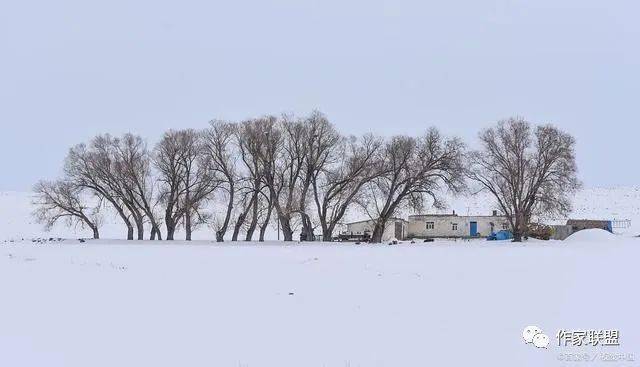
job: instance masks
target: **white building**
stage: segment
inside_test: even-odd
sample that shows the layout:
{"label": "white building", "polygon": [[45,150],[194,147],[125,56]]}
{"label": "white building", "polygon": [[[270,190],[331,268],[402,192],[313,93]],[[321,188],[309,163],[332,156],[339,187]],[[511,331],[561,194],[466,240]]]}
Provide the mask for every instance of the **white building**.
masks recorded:
{"label": "white building", "polygon": [[[501,230],[511,230],[507,216],[498,215],[494,210],[494,215],[480,216],[460,216],[455,213],[449,214],[410,215],[408,221],[398,218],[392,218],[388,221],[382,237],[383,242],[394,238],[400,240],[415,238],[456,238],[487,237],[493,232],[497,232]],[[368,240],[372,234],[375,223],[374,219],[348,223],[345,231],[340,232],[340,237],[344,240]]]}
{"label": "white building", "polygon": [[[342,238],[360,239],[370,238],[375,224],[375,220],[365,220],[363,221],[354,222],[346,224],[346,231],[341,232],[340,234]],[[399,218],[390,218],[387,222],[382,237],[383,242],[393,239],[404,240],[407,236],[408,224],[406,220]]]}
{"label": "white building", "polygon": [[409,216],[408,234],[408,238],[439,238],[484,237],[488,236],[490,233],[510,229],[507,216],[499,216],[494,210],[494,215],[486,216],[458,216],[455,212],[451,214],[439,214],[413,215]]}

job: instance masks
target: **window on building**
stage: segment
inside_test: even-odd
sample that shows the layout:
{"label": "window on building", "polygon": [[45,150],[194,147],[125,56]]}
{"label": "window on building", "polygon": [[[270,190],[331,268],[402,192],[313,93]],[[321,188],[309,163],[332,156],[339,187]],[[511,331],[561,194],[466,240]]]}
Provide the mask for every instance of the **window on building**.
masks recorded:
{"label": "window on building", "polygon": [[426,228],[427,230],[431,230],[434,229],[434,222],[426,222]]}
{"label": "window on building", "polygon": [[502,224],[502,229],[504,230],[508,230],[509,228],[509,224],[505,222],[505,223]]}
{"label": "window on building", "polygon": [[458,229],[458,223],[452,223],[452,229],[453,231],[457,231]]}

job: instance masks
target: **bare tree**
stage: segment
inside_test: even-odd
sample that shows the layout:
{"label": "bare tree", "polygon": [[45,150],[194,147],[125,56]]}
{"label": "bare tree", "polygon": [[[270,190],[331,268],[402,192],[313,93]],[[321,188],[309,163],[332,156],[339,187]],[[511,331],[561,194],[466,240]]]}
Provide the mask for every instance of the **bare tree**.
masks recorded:
{"label": "bare tree", "polygon": [[194,221],[202,217],[200,211],[202,204],[217,187],[217,181],[209,170],[210,164],[202,153],[202,134],[194,130],[189,130],[170,131],[166,133],[156,147],[154,161],[160,175],[159,180],[161,184],[160,197],[165,206],[165,224],[167,231],[167,240],[173,240],[178,225],[183,221],[186,233],[185,240],[191,240]]}
{"label": "bare tree", "polygon": [[258,224],[259,217],[260,213],[260,204],[259,199],[261,198],[258,191],[256,194],[256,198],[253,200],[250,212],[250,220],[247,225],[246,228],[245,241],[252,241],[253,236]]}
{"label": "bare tree", "polygon": [[[122,138],[114,140],[115,154],[115,166],[114,168],[124,193],[130,202],[142,212],[151,225],[150,240],[161,239],[160,223],[156,211],[157,202],[154,197],[154,186],[151,180],[151,156],[142,137],[129,134],[125,134]],[[139,214],[138,220],[143,220],[142,216]],[[138,238],[142,240],[141,235],[139,231]],[[143,224],[138,224],[139,229]]]}
{"label": "bare tree", "polygon": [[234,140],[237,128],[235,124],[223,121],[212,121],[209,129],[205,132],[203,147],[209,163],[209,168],[216,176],[220,178],[219,187],[226,192],[227,205],[224,217],[219,225],[216,229],[216,241],[220,242],[224,241],[224,236],[228,228],[234,205],[236,186],[236,182],[238,178],[236,166],[236,159],[237,153],[234,147]]}
{"label": "bare tree", "polygon": [[551,125],[534,126],[521,118],[511,118],[505,121],[498,122],[497,126],[483,130],[480,134],[482,149],[470,154],[471,166],[468,172],[468,177],[493,195],[501,209],[507,217],[514,232],[514,241],[521,241],[533,215],[564,215],[571,210],[571,197],[581,185],[577,177],[577,166],[575,160],[575,138]]}
{"label": "bare tree", "polygon": [[303,126],[302,133],[303,150],[296,153],[303,157],[303,163],[300,182],[300,194],[298,208],[301,218],[302,227],[301,230],[301,239],[308,241],[313,241],[315,236],[312,222],[310,214],[307,208],[308,195],[319,174],[325,170],[337,152],[338,145],[342,138],[335,128],[321,112],[315,111],[302,121]]}
{"label": "bare tree", "polygon": [[[277,219],[281,223],[285,241],[293,241],[293,227],[291,221],[294,210],[294,195],[302,164],[302,160],[296,160],[292,162],[284,158],[288,156],[284,151],[284,146],[288,140],[285,136],[282,127],[283,123],[279,122],[275,116],[266,116],[255,120],[255,132],[262,142],[258,151],[260,166],[264,183],[268,189],[271,204],[276,209]],[[288,151],[295,155],[292,149],[288,147]],[[266,222],[264,227],[266,230]]]}
{"label": "bare tree", "polygon": [[251,220],[247,228],[245,240],[250,241],[257,226],[261,197],[261,191],[264,187],[263,182],[264,177],[260,160],[260,152],[263,145],[260,126],[260,119],[256,120],[248,120],[240,123],[237,130],[236,139],[244,169],[245,174],[242,181],[246,186],[244,190],[250,190],[252,195]]}
{"label": "bare tree", "polygon": [[47,230],[53,227],[54,224],[60,220],[66,220],[66,223],[70,226],[76,225],[85,226],[91,229],[93,234],[93,239],[99,239],[99,230],[100,218],[98,212],[98,206],[89,208],[82,198],[82,189],[69,181],[39,181],[34,188],[35,195],[34,203],[37,207],[34,214],[37,221],[44,224]]}
{"label": "bare tree", "polygon": [[96,196],[112,205],[127,227],[127,239],[132,240],[134,230],[131,220],[132,216],[138,227],[138,237],[142,236],[143,230],[142,225],[143,215],[124,189],[121,181],[116,173],[114,150],[114,138],[107,134],[96,136],[88,145],[80,144],[70,149],[65,162],[65,174],[74,184],[80,187],[90,189]]}
{"label": "bare tree", "polygon": [[435,128],[431,128],[423,137],[396,136],[387,141],[384,147],[381,164],[382,174],[367,184],[369,194],[360,201],[371,218],[375,221],[371,240],[374,244],[381,242],[383,233],[388,221],[400,208],[409,207],[418,210],[425,206],[425,200],[430,199],[435,207],[443,207],[440,195],[445,189],[456,193],[464,187],[464,172],[462,161],[464,146],[458,138],[445,139]]}
{"label": "bare tree", "polygon": [[259,241],[264,241],[264,234],[269,223],[273,206],[272,194],[267,183],[265,172],[272,171],[273,165],[268,163],[262,153],[268,151],[270,142],[264,140],[265,133],[271,129],[267,125],[275,122],[275,118],[266,117],[244,121],[238,125],[237,134],[237,145],[239,149],[243,170],[242,178],[238,181],[243,185],[240,191],[245,193],[249,192],[251,196],[250,201],[251,205],[241,219],[240,215],[236,224],[245,222],[247,215],[250,219],[246,227],[245,241],[252,241],[255,230],[259,227]]}
{"label": "bare tree", "polygon": [[313,194],[324,241],[332,241],[335,228],[341,221],[350,206],[361,192],[363,186],[384,172],[380,168],[382,139],[370,135],[366,135],[359,139],[353,137],[340,139],[330,153],[324,166],[317,170],[312,177]]}
{"label": "bare tree", "polygon": [[246,191],[240,194],[240,199],[238,205],[239,211],[238,215],[234,224],[234,228],[232,236],[232,241],[237,241],[241,230],[250,211],[257,199],[257,195],[256,195],[251,191]]}
{"label": "bare tree", "polygon": [[307,150],[306,139],[308,135],[306,125],[301,121],[284,115],[278,125],[273,124],[265,132],[264,142],[268,142],[264,163],[269,166],[265,171],[265,182],[273,195],[275,208],[283,235],[284,241],[292,241],[294,229],[293,215],[300,212],[301,189],[300,189]]}
{"label": "bare tree", "polygon": [[272,214],[274,205],[274,198],[271,192],[269,190],[266,194],[261,191],[261,196],[263,196],[264,200],[259,202],[263,203],[263,210],[264,214],[262,223],[260,224],[259,233],[259,242],[264,242],[265,238],[265,233],[268,226],[271,221]]}

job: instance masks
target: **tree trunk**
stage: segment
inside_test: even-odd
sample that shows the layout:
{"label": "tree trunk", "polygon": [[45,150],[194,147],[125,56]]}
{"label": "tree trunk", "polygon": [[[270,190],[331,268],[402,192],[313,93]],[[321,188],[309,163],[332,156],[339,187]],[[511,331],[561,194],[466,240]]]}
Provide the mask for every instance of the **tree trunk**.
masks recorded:
{"label": "tree trunk", "polygon": [[173,207],[173,203],[170,201],[167,205],[167,206],[165,210],[165,226],[167,231],[167,235],[166,239],[168,240],[172,240],[174,239],[175,227],[175,223],[173,223],[172,215]]}
{"label": "tree trunk", "polygon": [[185,214],[185,234],[186,232],[185,239],[187,241],[191,241],[192,237],[192,231],[191,214],[190,210],[187,210]]}
{"label": "tree trunk", "polygon": [[253,204],[253,202],[257,200],[257,196],[253,195],[250,200],[247,206],[243,208],[243,212],[239,215],[238,219],[234,227],[234,233],[233,231],[232,241],[237,241],[239,234],[241,228],[245,221],[249,211]]}
{"label": "tree trunk", "polygon": [[224,236],[227,231],[233,208],[234,198],[235,194],[234,189],[234,183],[230,179],[229,184],[229,200],[227,206],[225,217],[223,224],[220,229],[216,233],[216,242],[224,242]]}
{"label": "tree trunk", "polygon": [[322,231],[323,237],[323,241],[327,242],[331,242],[333,241],[333,237],[332,233],[334,229],[334,226],[328,226],[324,225]]}
{"label": "tree trunk", "polygon": [[257,226],[258,218],[258,201],[257,194],[258,193],[254,194],[256,196],[252,206],[252,216],[251,221],[248,228],[247,227],[247,232],[245,238],[246,241],[251,241],[254,233]]}
{"label": "tree trunk", "polygon": [[522,235],[519,231],[515,230],[513,236],[513,241],[511,242],[522,242]]}
{"label": "tree trunk", "polygon": [[134,238],[134,229],[130,222],[128,222],[127,224],[126,222],[127,228],[127,240],[133,240]]}
{"label": "tree trunk", "polygon": [[268,221],[267,221],[260,227],[259,234],[259,242],[264,242],[265,239],[264,239],[267,226],[268,226]]}
{"label": "tree trunk", "polygon": [[90,219],[83,215],[79,217],[84,223],[85,224],[92,230],[93,234],[93,239],[99,239],[99,230],[97,225],[93,223]]}
{"label": "tree trunk", "polygon": [[103,194],[105,193],[101,193],[102,197],[104,198],[112,204],[127,227],[127,240],[133,240],[133,228],[131,222],[121,206],[112,198],[109,196]]}
{"label": "tree trunk", "polygon": [[288,242],[293,241],[293,231],[291,227],[290,220],[291,219],[286,216],[280,216],[280,223],[284,241]]}
{"label": "tree trunk", "polygon": [[150,236],[150,240],[162,240],[162,237],[160,229],[158,225],[155,220],[151,220],[151,227]]}
{"label": "tree trunk", "polygon": [[137,231],[137,239],[139,240],[143,240],[144,238],[144,225],[143,218],[141,217],[136,217],[135,220]]}
{"label": "tree trunk", "polygon": [[237,241],[240,230],[244,222],[246,215],[245,211],[239,215],[234,227],[233,235],[232,236],[232,241]]}
{"label": "tree trunk", "polygon": [[301,215],[302,220],[301,239],[303,241],[313,241],[315,240],[315,236],[312,225],[309,215],[303,212]]}
{"label": "tree trunk", "polygon": [[260,225],[259,238],[259,242],[264,242],[264,238],[266,230],[270,221],[273,209],[273,202],[272,200],[273,196],[270,196],[268,203],[267,214],[266,214],[264,222]]}
{"label": "tree trunk", "polygon": [[515,215],[516,219],[513,228],[513,242],[522,242],[522,225],[519,213]]}
{"label": "tree trunk", "polygon": [[130,220],[129,219],[122,209],[122,208],[118,207],[113,201],[110,202],[113,204],[121,218],[127,227],[127,240],[133,240],[133,227]]}
{"label": "tree trunk", "polygon": [[382,242],[382,238],[386,224],[386,220],[381,217],[376,222],[371,236],[370,243],[380,243]]}
{"label": "tree trunk", "polygon": [[169,219],[165,221],[167,233],[167,235],[166,239],[169,240],[174,240],[175,228],[175,224],[172,222],[174,221]]}

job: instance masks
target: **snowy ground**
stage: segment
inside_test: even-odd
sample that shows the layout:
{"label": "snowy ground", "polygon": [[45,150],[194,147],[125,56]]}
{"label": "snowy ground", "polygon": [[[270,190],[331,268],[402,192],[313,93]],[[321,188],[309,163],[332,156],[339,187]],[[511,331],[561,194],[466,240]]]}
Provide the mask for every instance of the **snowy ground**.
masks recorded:
{"label": "snowy ground", "polygon": [[[329,367],[382,366],[640,366],[640,300],[636,283],[640,276],[640,238],[581,231],[569,240],[515,244],[508,242],[464,241],[388,245],[247,243],[221,245],[206,241],[159,243],[115,240],[47,242],[14,241],[31,230],[40,236],[37,228],[6,203],[25,201],[15,195],[0,196],[0,228],[4,233],[0,243],[0,366],[126,367],[131,366]],[[558,347],[555,335],[558,330],[619,329],[620,347]],[[601,201],[628,217],[638,214],[638,194],[617,192],[608,199],[595,195],[582,206],[585,216],[601,214],[589,212],[589,205],[607,215]],[[552,340],[548,349],[538,349],[522,341],[521,333],[527,325],[538,325]],[[594,362],[565,362],[560,360],[587,355]],[[62,233],[51,236],[79,237],[82,233]],[[624,361],[602,362],[610,354]],[[632,353],[635,362],[625,361]]]}
{"label": "snowy ground", "polygon": [[[640,360],[640,324],[638,291],[640,238],[615,238],[604,241],[530,242],[525,245],[481,242],[443,242],[392,246],[316,244],[312,245],[250,244],[236,245],[127,243],[120,241],[50,244],[14,243],[0,245],[0,366],[280,366],[432,366],[445,365],[476,366],[558,366],[561,353],[633,353]],[[555,333],[560,329],[620,329],[621,347],[597,348],[556,347]],[[550,349],[544,350],[522,343],[521,332],[527,325],[537,325],[551,337]]]}

